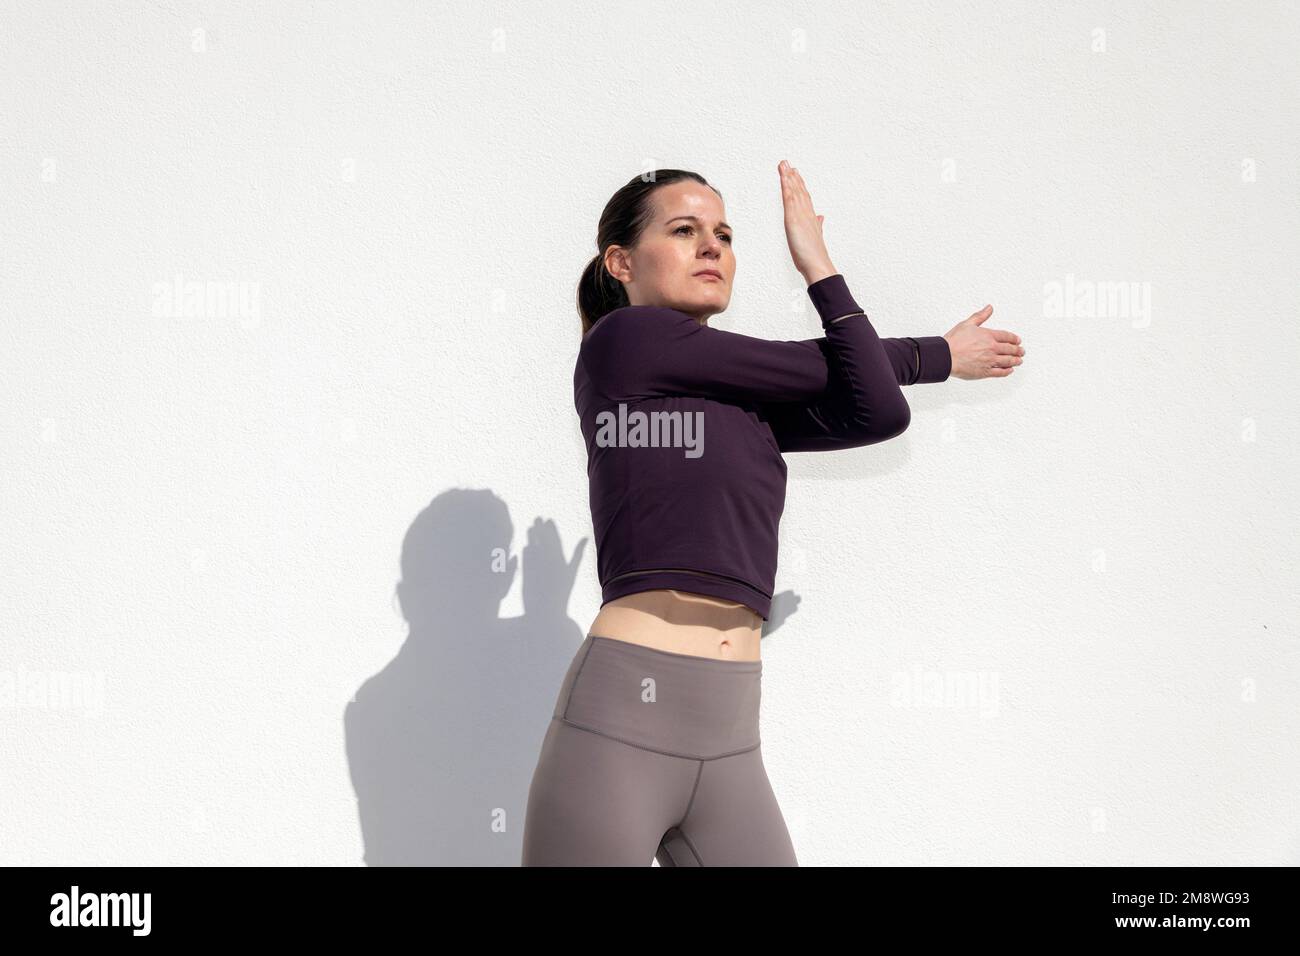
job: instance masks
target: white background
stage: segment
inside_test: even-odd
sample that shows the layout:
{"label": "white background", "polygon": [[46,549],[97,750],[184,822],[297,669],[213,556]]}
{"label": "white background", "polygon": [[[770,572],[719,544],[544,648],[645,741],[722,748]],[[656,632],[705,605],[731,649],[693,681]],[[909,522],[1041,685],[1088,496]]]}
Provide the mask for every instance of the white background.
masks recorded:
{"label": "white background", "polygon": [[[517,862],[527,783],[560,677],[600,604],[593,542],[586,543],[565,619],[522,601],[522,575],[491,568],[493,546],[519,557],[535,517],[553,518],[566,557],[590,531],[584,450],[571,397],[580,326],[573,297],[605,200],[642,169],[697,170],[723,192],[740,262],[731,305],[712,325],[783,340],[820,334],[783,237],[776,164],[789,158],[808,182],[835,262],[882,335],[940,335],[986,303],[1027,345],[1026,363],[1008,378],[909,387],[912,425],[897,441],[833,455],[792,455],[777,589],[799,595],[798,610],[764,640],[763,757],[803,864],[1300,864],[1297,531],[1298,6],[1294,3],[342,3],[25,3],[1,12],[0,469],[0,864],[357,864],[368,862]],[[1149,314],[1054,314],[1046,290],[1069,281],[1149,289]],[[180,281],[235,284],[249,309],[169,309],[162,291]],[[562,601],[562,574],[537,566],[539,593]],[[98,693],[55,693],[65,676]]]}

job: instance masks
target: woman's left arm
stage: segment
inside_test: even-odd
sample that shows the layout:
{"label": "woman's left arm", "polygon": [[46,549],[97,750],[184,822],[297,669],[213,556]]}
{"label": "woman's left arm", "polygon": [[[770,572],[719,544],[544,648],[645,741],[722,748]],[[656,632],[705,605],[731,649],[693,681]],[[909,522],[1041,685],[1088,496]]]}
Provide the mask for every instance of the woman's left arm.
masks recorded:
{"label": "woman's left arm", "polygon": [[[829,451],[861,446],[860,441],[845,438],[837,427],[820,413],[817,403],[784,402],[764,404],[757,412],[767,422],[781,451]],[[952,358],[947,341],[943,336],[880,338],[898,386],[945,381],[950,375]],[[824,338],[803,340],[800,344],[826,351]]]}
{"label": "woman's left arm", "polygon": [[[945,335],[881,339],[899,385],[942,382],[953,376],[968,379],[1009,376],[1022,362],[1025,351],[1020,336],[1007,330],[985,328],[983,324],[992,314],[992,306],[988,305],[961,322]],[[759,416],[769,424],[780,451],[830,451],[858,445],[843,440],[820,415],[815,404],[791,402],[766,404],[760,407]],[[804,343],[817,345],[820,340],[812,339]]]}

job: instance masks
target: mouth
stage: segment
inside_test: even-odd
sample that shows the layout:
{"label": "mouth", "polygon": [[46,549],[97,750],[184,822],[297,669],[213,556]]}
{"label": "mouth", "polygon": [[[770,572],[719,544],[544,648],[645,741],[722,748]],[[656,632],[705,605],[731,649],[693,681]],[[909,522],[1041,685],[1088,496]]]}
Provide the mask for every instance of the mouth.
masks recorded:
{"label": "mouth", "polygon": [[695,273],[693,277],[711,279],[718,281],[723,281],[723,278],[721,274],[715,270],[706,270]]}

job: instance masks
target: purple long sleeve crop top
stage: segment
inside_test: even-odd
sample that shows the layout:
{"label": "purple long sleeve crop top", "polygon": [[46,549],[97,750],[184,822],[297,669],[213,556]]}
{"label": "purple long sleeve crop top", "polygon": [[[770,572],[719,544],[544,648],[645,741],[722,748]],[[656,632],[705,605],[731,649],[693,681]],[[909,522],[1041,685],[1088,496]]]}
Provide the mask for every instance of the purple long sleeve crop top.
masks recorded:
{"label": "purple long sleeve crop top", "polygon": [[603,315],[583,337],[574,371],[574,398],[588,452],[589,496],[603,604],[633,592],[670,587],[745,604],[768,620],[775,581],[780,520],[784,507],[787,469],[782,453],[859,447],[888,440],[907,429],[911,412],[900,385],[946,381],[952,368],[949,347],[942,335],[882,340],[838,273],[809,285],[807,291],[822,321],[824,338],[780,342],[713,328],[666,306],[625,306]]}

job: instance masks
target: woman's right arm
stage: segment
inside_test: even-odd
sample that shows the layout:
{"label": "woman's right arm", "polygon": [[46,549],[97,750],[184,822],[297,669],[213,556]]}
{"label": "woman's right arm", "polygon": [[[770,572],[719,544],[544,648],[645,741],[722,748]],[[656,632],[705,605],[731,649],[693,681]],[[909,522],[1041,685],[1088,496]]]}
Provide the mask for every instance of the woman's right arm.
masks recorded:
{"label": "woman's right arm", "polygon": [[742,404],[795,403],[805,431],[812,427],[819,446],[852,447],[883,441],[904,431],[911,414],[881,339],[849,290],[843,276],[836,273],[813,282],[806,290],[823,323],[824,338],[799,341],[776,341],[710,328],[685,313],[661,307],[631,306],[607,314],[585,337],[579,354],[592,386],[614,402],[663,395],[694,395]]}

